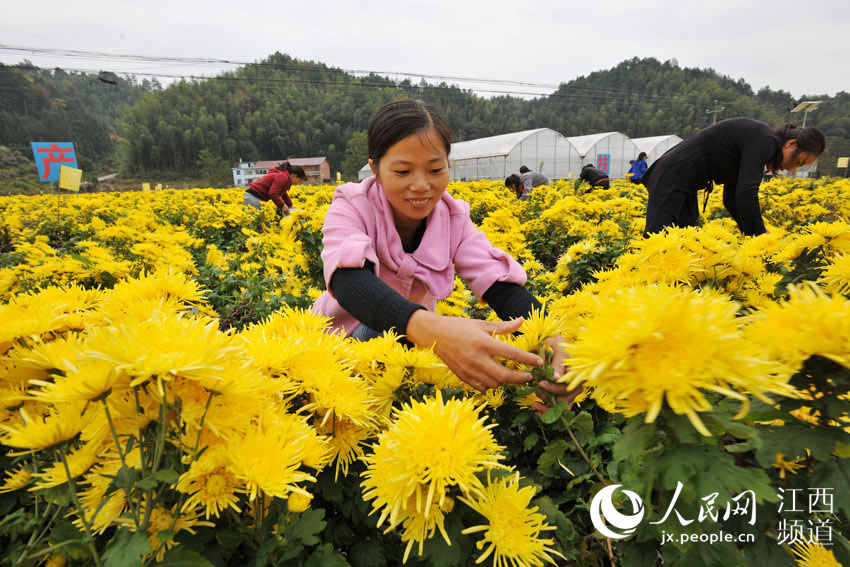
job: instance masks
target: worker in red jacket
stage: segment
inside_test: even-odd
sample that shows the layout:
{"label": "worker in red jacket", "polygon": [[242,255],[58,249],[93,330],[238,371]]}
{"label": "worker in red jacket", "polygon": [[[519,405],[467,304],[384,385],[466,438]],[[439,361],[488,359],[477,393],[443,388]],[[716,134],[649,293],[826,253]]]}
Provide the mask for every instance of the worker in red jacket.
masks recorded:
{"label": "worker in red jacket", "polygon": [[283,162],[277,166],[269,170],[267,174],[251,183],[244,196],[243,202],[246,206],[250,206],[258,209],[262,209],[262,202],[270,200],[276,205],[283,215],[288,216],[289,211],[293,204],[288,194],[289,187],[299,184],[305,179],[305,172],[301,166],[293,166],[287,162]]}

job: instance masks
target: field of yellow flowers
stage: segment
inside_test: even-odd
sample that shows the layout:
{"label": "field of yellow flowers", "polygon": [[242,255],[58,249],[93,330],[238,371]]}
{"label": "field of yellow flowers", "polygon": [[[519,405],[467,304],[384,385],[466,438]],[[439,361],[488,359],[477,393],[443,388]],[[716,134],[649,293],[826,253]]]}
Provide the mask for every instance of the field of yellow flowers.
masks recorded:
{"label": "field of yellow flowers", "polygon": [[[529,275],[528,287],[547,307],[505,340],[546,357],[546,338],[564,336],[571,359],[566,381],[585,388],[576,405],[557,404],[540,417],[530,406],[547,395],[534,384],[479,393],[461,383],[429,349],[406,349],[393,335],[361,343],[327,333],[328,322],[308,309],[322,291],[321,226],[335,187],[299,185],[291,194],[299,210],[286,219],[242,206],[242,191],[210,189],[0,198],[0,466],[0,565],[209,566],[239,565],[372,566],[657,566],[850,566],[850,181],[779,179],[762,186],[762,203],[769,234],[742,238],[713,192],[702,226],[641,238],[646,189],[620,181],[602,192],[568,180],[537,188],[529,201],[518,201],[498,182],[451,183],[448,191],[470,203],[473,220],[495,245],[517,257]],[[437,306],[440,313],[463,317],[494,318],[458,278],[453,294]],[[535,382],[552,376],[551,366],[534,370]]]}

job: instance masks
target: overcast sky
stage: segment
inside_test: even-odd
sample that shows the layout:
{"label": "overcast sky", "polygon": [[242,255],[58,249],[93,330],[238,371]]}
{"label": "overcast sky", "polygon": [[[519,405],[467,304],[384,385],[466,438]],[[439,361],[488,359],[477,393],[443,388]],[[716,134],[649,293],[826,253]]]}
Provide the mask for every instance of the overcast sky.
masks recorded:
{"label": "overcast sky", "polygon": [[160,74],[164,83],[172,76],[212,75],[230,66],[117,60],[113,58],[50,57],[8,49],[18,47],[179,58],[205,58],[243,62],[258,61],[277,51],[347,70],[414,73],[432,77],[453,77],[530,83],[538,87],[500,83],[464,82],[458,84],[486,95],[486,91],[549,93],[559,84],[635,57],[654,57],[662,61],[675,58],[682,67],[711,68],[734,79],[742,78],[756,90],[765,86],[788,91],[797,98],[850,90],[850,0],[773,1],[725,0],[698,2],[686,0],[607,1],[524,0],[382,1],[320,0],[308,2],[157,0],[130,2],[123,0],[0,0],[0,61],[9,64],[28,59],[38,66],[123,72]]}

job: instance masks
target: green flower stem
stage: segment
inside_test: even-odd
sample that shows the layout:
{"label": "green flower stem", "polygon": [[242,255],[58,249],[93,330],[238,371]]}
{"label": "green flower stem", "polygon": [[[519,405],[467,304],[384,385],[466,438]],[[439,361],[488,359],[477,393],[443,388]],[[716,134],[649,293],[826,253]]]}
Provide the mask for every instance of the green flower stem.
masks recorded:
{"label": "green flower stem", "polygon": [[[567,431],[575,446],[583,458],[589,465],[599,480],[606,486],[612,484],[602,476],[596,467],[580,445],[569,424],[563,415],[561,415],[560,419]],[[550,397],[554,399],[554,395]]]}
{"label": "green flower stem", "polygon": [[[27,557],[35,557],[39,554],[31,555],[30,556],[29,551],[38,544],[51,527],[61,509],[58,505],[52,516],[40,532],[38,530],[34,530],[22,553],[15,561],[14,566],[21,565]],[[44,512],[43,517],[46,517],[50,510],[53,504],[49,503]]]}
{"label": "green flower stem", "polygon": [[[160,404],[159,419],[159,426],[157,429],[157,436],[153,460],[150,471],[151,475],[158,471],[164,450],[168,416],[167,407],[167,396],[163,390],[163,398]],[[145,492],[145,497],[146,507],[144,517],[141,523],[141,530],[147,530],[155,503],[154,501],[153,488],[148,488]]]}
{"label": "green flower stem", "polygon": [[[554,395],[539,388],[539,384],[541,380],[540,374],[547,376],[546,368],[550,368],[554,355],[554,351],[545,345],[541,345],[539,349],[538,354],[545,362],[544,366],[539,369],[541,373],[532,372],[539,392],[545,395],[548,407],[554,407],[559,403],[557,399]],[[587,462],[593,472],[602,483],[607,486],[611,483],[603,477],[581,446],[574,434],[566,418],[561,414],[559,417],[567,432],[583,459]]]}
{"label": "green flower stem", "polygon": [[[201,438],[205,420],[207,413],[212,401],[215,392],[211,391],[206,403],[205,408],[199,423],[199,427],[192,454],[192,458],[189,467],[196,460],[200,445]],[[185,500],[185,493],[181,492],[174,514],[170,530],[174,530]],[[179,453],[181,461],[183,452],[182,443],[182,434],[179,437]],[[178,406],[178,425],[181,420],[180,406]]]}
{"label": "green flower stem", "polygon": [[[108,404],[105,398],[101,399],[101,401],[104,405],[105,413],[122,465],[124,469],[128,469],[126,462],[125,454],[123,450],[112,419]],[[123,487],[128,504],[132,500],[131,493],[129,487],[125,486]],[[137,512],[136,514],[133,514],[133,520],[136,528],[138,529],[139,525],[139,516]]]}
{"label": "green flower stem", "polygon": [[90,524],[85,515],[85,509],[79,499],[77,493],[75,483],[71,475],[64,446],[59,445],[58,452],[65,469],[69,485],[69,493],[76,507],[85,530],[87,538],[87,542],[93,559],[97,567],[101,567],[102,565],[94,540]]}

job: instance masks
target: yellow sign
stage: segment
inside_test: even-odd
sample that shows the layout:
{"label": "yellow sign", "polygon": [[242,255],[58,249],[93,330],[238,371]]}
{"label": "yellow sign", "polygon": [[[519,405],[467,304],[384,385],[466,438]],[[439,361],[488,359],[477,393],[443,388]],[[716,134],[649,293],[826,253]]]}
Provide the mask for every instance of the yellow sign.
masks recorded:
{"label": "yellow sign", "polygon": [[341,181],[341,172],[337,171],[336,174],[337,181]]}
{"label": "yellow sign", "polygon": [[155,187],[156,190],[161,190],[162,188],[162,184],[157,184]]}
{"label": "yellow sign", "polygon": [[142,188],[143,192],[149,192],[150,190],[150,184],[148,183],[143,183]]}
{"label": "yellow sign", "polygon": [[850,163],[850,157],[839,157],[837,163],[837,167],[840,168],[847,168]]}
{"label": "yellow sign", "polygon": [[79,192],[82,174],[82,170],[62,165],[60,169],[59,187],[65,189],[76,192]]}

